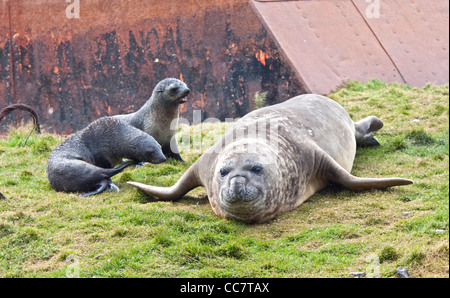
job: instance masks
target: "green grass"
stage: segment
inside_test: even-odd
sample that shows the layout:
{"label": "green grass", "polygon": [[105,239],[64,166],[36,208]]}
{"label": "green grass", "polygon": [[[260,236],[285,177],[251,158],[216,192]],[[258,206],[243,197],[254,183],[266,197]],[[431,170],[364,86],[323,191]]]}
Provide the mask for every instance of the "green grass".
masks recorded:
{"label": "green grass", "polygon": [[329,187],[319,192],[295,210],[264,224],[253,225],[217,218],[211,210],[203,187],[192,191],[187,198],[174,202],[158,202],[138,192],[125,182],[131,180],[164,186],[172,185],[201,154],[201,148],[193,141],[203,136],[203,150],[220,137],[228,125],[208,124],[202,128],[182,126],[178,134],[185,163],[171,161],[161,164],[128,169],[112,178],[121,190],[86,198],[53,191],[48,184],[45,173],[46,160],[51,152],[64,137],[45,133],[38,135],[34,133],[24,146],[30,127],[11,128],[9,134],[0,140],[0,191],[8,199],[0,201],[0,277],[66,277],[76,265],[81,277],[349,277],[350,272],[369,271],[375,259],[381,277],[394,277],[399,266],[406,268],[412,277],[448,277],[449,263],[448,212],[449,178],[449,87],[429,85],[422,89],[372,80],[365,83],[350,82],[330,96],[346,108],[355,121],[372,114],[379,116],[386,124],[375,136],[383,146],[358,150],[352,173],[358,176],[377,177],[399,176],[414,180],[414,185],[357,193],[336,187]]}

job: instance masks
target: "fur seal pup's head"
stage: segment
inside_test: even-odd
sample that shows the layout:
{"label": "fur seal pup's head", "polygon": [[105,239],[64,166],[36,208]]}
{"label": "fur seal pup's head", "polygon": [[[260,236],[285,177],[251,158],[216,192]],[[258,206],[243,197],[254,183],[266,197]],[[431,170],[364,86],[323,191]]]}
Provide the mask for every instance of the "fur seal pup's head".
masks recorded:
{"label": "fur seal pup's head", "polygon": [[159,98],[163,99],[165,103],[176,104],[176,105],[186,103],[186,97],[190,94],[190,90],[185,83],[177,79],[173,78],[166,78],[158,83],[155,87],[153,92],[154,98]]}
{"label": "fur seal pup's head", "polygon": [[275,195],[272,191],[277,184],[277,161],[275,156],[267,146],[267,144],[262,143],[254,146],[257,142],[252,142],[252,148],[248,147],[248,140],[243,140],[242,142],[236,143],[224,149],[216,165],[213,180],[218,190],[214,208],[217,214],[221,214],[227,217],[247,222],[259,222],[263,219],[272,217],[278,207],[271,198]]}
{"label": "fur seal pup's head", "polygon": [[158,164],[166,161],[166,158],[162,152],[161,146],[152,136],[148,135],[140,135],[130,140],[129,145],[129,150],[125,154],[130,156],[123,157],[144,162],[149,162],[153,164]]}

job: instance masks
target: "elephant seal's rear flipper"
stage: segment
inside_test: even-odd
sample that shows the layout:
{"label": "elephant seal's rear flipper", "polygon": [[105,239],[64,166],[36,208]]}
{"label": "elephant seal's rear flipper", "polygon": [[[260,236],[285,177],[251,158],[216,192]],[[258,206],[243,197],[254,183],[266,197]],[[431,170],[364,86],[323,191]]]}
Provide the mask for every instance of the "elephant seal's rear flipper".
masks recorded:
{"label": "elephant seal's rear flipper", "polygon": [[378,117],[374,116],[369,116],[355,123],[355,136],[358,147],[369,147],[378,146],[381,144],[372,136],[372,132],[379,130],[383,127],[383,123]]}
{"label": "elephant seal's rear flipper", "polygon": [[329,181],[334,183],[339,184],[351,190],[356,191],[360,191],[374,189],[384,189],[388,187],[413,184],[412,180],[401,178],[362,178],[354,176],[349,173],[330,157],[324,155],[324,159],[326,159],[327,166],[325,171]]}

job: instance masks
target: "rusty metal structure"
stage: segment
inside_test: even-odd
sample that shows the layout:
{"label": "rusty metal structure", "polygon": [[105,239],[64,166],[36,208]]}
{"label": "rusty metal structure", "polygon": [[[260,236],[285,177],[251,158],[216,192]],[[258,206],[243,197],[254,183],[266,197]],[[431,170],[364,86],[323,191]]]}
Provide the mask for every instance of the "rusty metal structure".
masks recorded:
{"label": "rusty metal structure", "polygon": [[266,103],[271,104],[285,100],[295,95],[310,92],[326,94],[348,80],[364,80],[376,78],[386,81],[422,86],[428,82],[448,83],[448,0],[378,1],[379,15],[374,6],[377,1],[355,0],[270,1],[256,0],[108,0],[0,0],[0,108],[13,104],[22,103],[32,106],[37,112],[42,128],[50,132],[71,133],[84,127],[90,122],[102,116],[135,111],[148,99],[156,83],[165,77],[176,77],[186,82],[191,90],[188,103],[182,106],[181,116],[191,120],[193,110],[201,109],[203,118],[215,117],[221,120],[240,117],[252,110],[255,92],[267,92]]}
{"label": "rusty metal structure", "polygon": [[421,87],[429,83],[449,83],[449,1],[441,0],[345,0],[281,1],[253,0],[252,4],[263,22],[270,32],[277,44],[292,66],[302,84],[308,92],[326,94],[334,90],[348,80],[365,81],[372,78],[377,78],[387,82],[396,82]]}

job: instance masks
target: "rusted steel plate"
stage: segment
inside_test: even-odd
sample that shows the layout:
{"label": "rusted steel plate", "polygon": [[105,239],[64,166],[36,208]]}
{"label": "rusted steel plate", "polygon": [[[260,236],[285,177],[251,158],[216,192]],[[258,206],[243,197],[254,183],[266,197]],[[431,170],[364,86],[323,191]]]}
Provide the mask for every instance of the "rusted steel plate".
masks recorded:
{"label": "rusted steel plate", "polygon": [[[37,109],[43,129],[50,131],[69,133],[82,128],[100,116],[131,112],[139,108],[149,97],[156,83],[167,76],[183,79],[191,89],[188,103],[182,106],[181,116],[190,120],[194,109],[201,109],[203,118],[212,117],[221,119],[241,117],[253,108],[253,97],[256,92],[268,92],[268,104],[305,92],[289,65],[284,61],[264,27],[253,12],[247,0],[208,1],[204,0],[142,0],[80,1],[80,18],[67,18],[66,10],[70,3],[60,0],[2,0],[1,16],[5,15],[4,3],[10,3],[12,28],[0,29],[0,61],[5,61],[0,70],[5,73],[0,83],[0,94],[7,95],[0,98],[0,108],[11,102],[23,102]],[[13,97],[8,77],[16,83],[16,93]],[[9,62],[9,43],[12,47],[13,63]]]}
{"label": "rusted steel plate", "polygon": [[305,1],[263,2],[252,0],[255,9],[268,30],[273,34],[274,38],[298,74],[299,78],[310,91],[315,93],[326,94],[335,89],[346,81],[351,80],[364,81],[373,78],[378,78],[387,82],[397,82],[404,83],[397,69],[364,20],[351,0],[331,1]]}
{"label": "rusted steel plate", "polygon": [[[4,1],[0,1],[0,103],[8,104],[12,103],[11,86],[11,70],[10,66],[11,62],[10,50],[11,50],[9,39],[10,32],[9,19],[9,3]],[[0,109],[1,109],[3,105],[0,105]]]}
{"label": "rusted steel plate", "polygon": [[407,2],[399,0],[380,1],[379,10],[379,15],[370,17],[365,12],[367,8],[364,1],[353,0],[355,4],[397,67],[407,83],[414,86],[421,87],[430,82],[440,84],[449,83],[449,0],[411,0]]}

